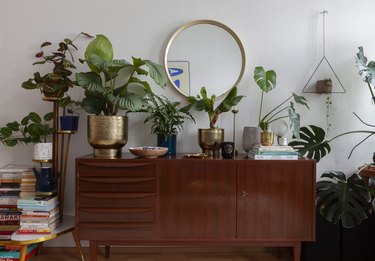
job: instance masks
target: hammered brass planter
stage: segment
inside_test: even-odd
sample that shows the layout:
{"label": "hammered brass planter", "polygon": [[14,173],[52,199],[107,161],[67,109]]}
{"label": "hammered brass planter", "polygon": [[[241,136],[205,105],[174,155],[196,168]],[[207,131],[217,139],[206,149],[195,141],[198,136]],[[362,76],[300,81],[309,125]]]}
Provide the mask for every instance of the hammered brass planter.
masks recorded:
{"label": "hammered brass planter", "polygon": [[101,116],[89,115],[87,123],[88,142],[94,149],[94,157],[107,158],[120,158],[122,153],[122,147],[127,143],[128,129],[128,116]]}
{"label": "hammered brass planter", "polygon": [[260,139],[261,145],[265,146],[269,146],[273,145],[274,141],[274,133],[272,132],[261,132],[260,135]]}
{"label": "hammered brass planter", "polygon": [[203,153],[204,153],[209,156],[219,157],[220,153],[221,144],[224,140],[224,129],[215,128],[213,129],[200,129],[198,130],[199,138],[198,136],[199,145],[201,148]]}

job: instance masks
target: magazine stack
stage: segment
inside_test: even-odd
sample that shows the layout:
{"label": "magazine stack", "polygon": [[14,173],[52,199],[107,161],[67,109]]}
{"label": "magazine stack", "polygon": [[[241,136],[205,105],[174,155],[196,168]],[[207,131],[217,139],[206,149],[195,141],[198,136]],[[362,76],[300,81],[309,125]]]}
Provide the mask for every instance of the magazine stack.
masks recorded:
{"label": "magazine stack", "polygon": [[59,209],[58,198],[55,194],[54,196],[38,196],[26,198],[20,198],[18,201],[17,206],[21,211],[22,213],[20,217],[20,227],[17,232],[20,234],[49,234],[58,226],[60,222],[59,217]]}
{"label": "magazine stack", "polygon": [[264,146],[258,145],[251,148],[253,149],[249,151],[248,156],[253,159],[260,160],[297,160],[299,156],[299,152],[294,149],[290,146],[282,146],[278,145],[270,146]]}

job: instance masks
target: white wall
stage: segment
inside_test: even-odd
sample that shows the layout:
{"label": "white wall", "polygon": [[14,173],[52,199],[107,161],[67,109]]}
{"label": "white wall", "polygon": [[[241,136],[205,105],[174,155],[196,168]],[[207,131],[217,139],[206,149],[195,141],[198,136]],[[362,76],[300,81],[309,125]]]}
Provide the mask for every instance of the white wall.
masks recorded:
{"label": "white wall", "polygon": [[[315,1],[299,0],[266,0],[262,1],[246,0],[192,0],[186,1],[164,0],[155,1],[139,0],[135,1],[125,0],[67,0],[63,1],[49,0],[24,0],[12,1],[0,0],[0,105],[0,125],[9,121],[18,120],[30,111],[45,112],[51,109],[51,104],[42,101],[38,91],[28,91],[21,88],[21,83],[30,77],[37,68],[33,67],[34,55],[43,40],[57,42],[66,37],[72,37],[82,31],[92,34],[105,34],[112,40],[116,57],[129,59],[131,55],[149,59],[162,63],[165,45],[173,32],[182,24],[197,19],[212,19],[222,22],[234,30],[242,41],[247,53],[246,73],[239,86],[239,92],[247,97],[239,104],[236,139],[240,145],[243,126],[256,125],[257,121],[260,92],[253,79],[253,68],[259,65],[276,70],[278,76],[276,89],[267,95],[265,101],[266,108],[270,108],[293,92],[300,93],[322,56],[322,17],[319,13],[324,9],[330,11],[326,17],[326,55],[348,93],[333,95],[333,105],[331,137],[344,131],[356,129],[366,129],[351,113],[356,112],[366,121],[373,123],[373,110],[368,89],[359,76],[354,65],[354,58],[358,46],[364,46],[366,57],[375,59],[373,12],[375,5],[373,0],[350,1],[346,0],[319,0]],[[360,135],[353,135],[336,140],[333,144],[332,153],[318,164],[317,176],[326,170],[341,170],[350,175],[360,164],[372,161],[374,139],[368,141],[355,151],[351,159],[347,159],[350,150],[360,139]],[[65,213],[74,213],[74,158],[92,151],[86,140],[86,125],[85,114],[81,113],[80,131],[73,138],[68,169],[68,178],[66,186]],[[206,114],[194,112],[198,124],[189,123],[178,137],[178,152],[198,152],[199,148],[197,142],[197,128],[207,126]],[[129,140],[124,150],[137,145],[155,144],[155,140],[148,127],[143,125],[144,115],[134,113],[130,117]],[[325,127],[325,95],[306,94],[311,110],[299,108],[303,124],[314,124]],[[29,145],[10,148],[0,146],[0,166],[10,163],[31,163]],[[226,130],[228,141],[232,136],[232,113],[221,117],[220,123]],[[156,90],[174,100],[185,100],[179,93],[168,86],[164,91]],[[72,240],[68,238],[54,241],[49,245],[72,245]],[[81,56],[88,41],[82,39],[77,42]],[[82,97],[82,90],[76,88],[71,95],[77,98]],[[81,65],[78,70],[86,70]]]}

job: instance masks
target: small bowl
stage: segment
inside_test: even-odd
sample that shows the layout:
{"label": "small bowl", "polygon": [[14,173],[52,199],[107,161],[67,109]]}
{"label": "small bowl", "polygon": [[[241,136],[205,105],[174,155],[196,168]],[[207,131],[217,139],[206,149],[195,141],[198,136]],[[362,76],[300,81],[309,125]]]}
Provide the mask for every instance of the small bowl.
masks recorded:
{"label": "small bowl", "polygon": [[167,147],[156,147],[145,146],[141,147],[133,147],[129,148],[129,151],[136,156],[142,157],[153,158],[161,156],[167,153],[168,149]]}

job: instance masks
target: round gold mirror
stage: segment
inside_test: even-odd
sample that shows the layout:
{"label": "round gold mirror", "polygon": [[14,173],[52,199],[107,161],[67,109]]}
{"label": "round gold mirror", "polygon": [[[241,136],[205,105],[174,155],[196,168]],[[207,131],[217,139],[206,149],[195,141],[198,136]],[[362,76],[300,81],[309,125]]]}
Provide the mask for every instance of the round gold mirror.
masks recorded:
{"label": "round gold mirror", "polygon": [[174,87],[181,93],[186,96],[197,96],[202,86],[206,87],[208,95],[214,94],[219,97],[225,94],[231,89],[238,84],[242,77],[245,69],[245,54],[243,46],[240,40],[233,30],[221,23],[211,20],[197,20],[186,24],[180,27],[172,36],[167,45],[164,59],[164,63],[169,80]]}

